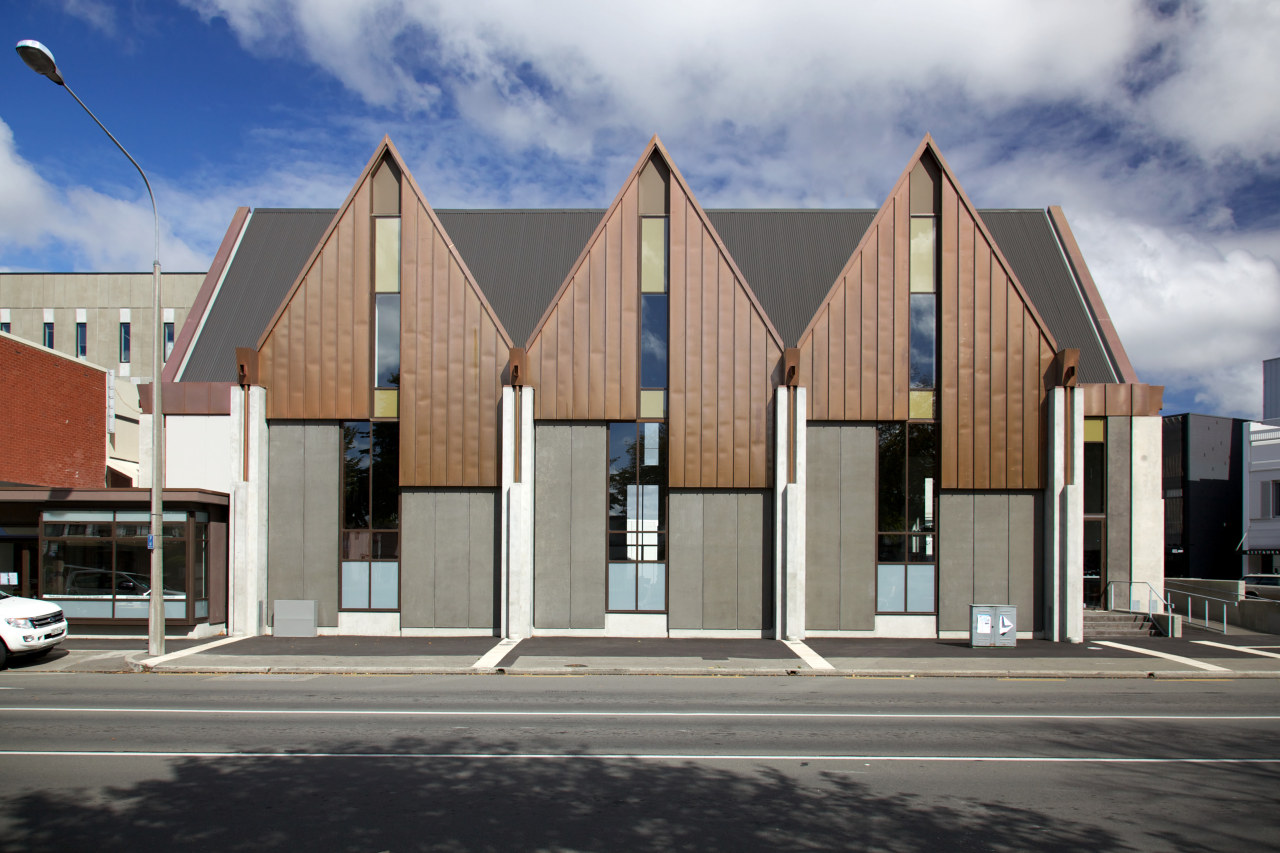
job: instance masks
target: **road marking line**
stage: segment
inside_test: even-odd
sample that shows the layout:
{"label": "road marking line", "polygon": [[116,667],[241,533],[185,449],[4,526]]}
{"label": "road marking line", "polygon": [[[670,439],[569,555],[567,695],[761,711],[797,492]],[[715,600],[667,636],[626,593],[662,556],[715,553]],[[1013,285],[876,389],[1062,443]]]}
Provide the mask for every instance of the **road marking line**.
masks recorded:
{"label": "road marking line", "polygon": [[28,757],[188,758],[285,759],[424,759],[499,760],[556,760],[752,761],[875,762],[1081,763],[1102,764],[1280,764],[1280,758],[1210,758],[1104,757],[884,755],[734,754],[700,754],[682,753],[660,754],[630,753],[290,753],[272,752],[134,751],[16,751],[0,751],[0,755]]}
{"label": "road marking line", "polygon": [[163,663],[231,643],[241,641],[247,637],[233,636],[223,638],[207,643],[176,651],[161,656],[140,660],[141,664],[148,665]]}
{"label": "road marking line", "polygon": [[1249,647],[1235,646],[1214,641],[1200,640],[1194,642],[1204,645],[1219,648],[1278,659],[1280,659],[1280,654]]}
{"label": "road marking line", "polygon": [[1026,720],[1160,721],[1181,722],[1210,721],[1280,721],[1280,714],[1252,715],[1217,714],[1208,715],[1130,714],[943,713],[911,712],[876,713],[872,712],[809,712],[639,711],[616,710],[611,711],[554,710],[422,709],[402,710],[382,709],[174,708],[112,708],[102,707],[2,706],[0,713],[35,713],[136,714],[271,716],[451,717],[544,718],[726,718],[799,719]]}
{"label": "road marking line", "polygon": [[803,642],[794,640],[784,640],[783,643],[789,648],[806,664],[814,670],[834,670],[834,666],[827,661]]}
{"label": "road marking line", "polygon": [[1096,644],[1149,656],[1157,657],[1208,671],[1227,672],[1233,671],[1228,668],[1206,663],[1189,658],[1159,651],[1141,648],[1105,640],[1094,640]]}
{"label": "road marking line", "polygon": [[520,643],[521,639],[504,638],[471,666],[476,669],[490,669],[495,667],[506,655],[512,649]]}

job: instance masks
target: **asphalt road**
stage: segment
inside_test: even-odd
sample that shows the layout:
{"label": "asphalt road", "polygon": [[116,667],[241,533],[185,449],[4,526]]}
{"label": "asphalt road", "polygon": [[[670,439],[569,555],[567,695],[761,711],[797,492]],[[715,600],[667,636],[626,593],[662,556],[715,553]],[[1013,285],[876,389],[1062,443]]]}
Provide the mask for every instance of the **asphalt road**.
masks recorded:
{"label": "asphalt road", "polygon": [[1280,684],[1274,681],[1001,680],[526,677],[145,676],[10,672],[0,687],[0,851],[155,850],[175,849],[408,851],[827,850],[1278,850],[1276,803],[1280,778]]}

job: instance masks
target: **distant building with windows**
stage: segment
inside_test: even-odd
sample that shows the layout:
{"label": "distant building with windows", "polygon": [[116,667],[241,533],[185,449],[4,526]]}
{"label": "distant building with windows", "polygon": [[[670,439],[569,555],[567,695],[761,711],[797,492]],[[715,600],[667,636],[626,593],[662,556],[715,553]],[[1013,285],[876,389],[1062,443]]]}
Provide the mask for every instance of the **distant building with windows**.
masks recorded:
{"label": "distant building with windows", "polygon": [[[151,273],[9,273],[0,273],[0,331],[112,370],[116,376],[141,382],[151,380],[153,329],[153,278]],[[162,273],[162,295],[166,359],[205,277],[205,272]]]}
{"label": "distant building with windows", "polygon": [[[187,619],[246,635],[271,631],[278,602],[314,602],[320,633],[398,635],[773,636],[966,637],[971,604],[1016,604],[1019,636],[1080,641],[1085,604],[1143,599],[1163,588],[1160,388],[1138,382],[1061,210],[976,210],[930,137],[923,139],[878,210],[705,210],[656,136],[605,210],[434,210],[389,139],[382,141],[338,210],[238,209],[165,367],[166,488],[225,499],[219,556],[203,610],[187,609]],[[56,590],[69,569],[45,562],[41,582]]]}
{"label": "distant building with windows", "polygon": [[1245,451],[1242,469],[1243,501],[1241,522],[1246,532],[1240,544],[1243,555],[1243,574],[1280,572],[1280,357],[1263,361],[1263,421],[1246,423],[1244,427],[1243,447]]}

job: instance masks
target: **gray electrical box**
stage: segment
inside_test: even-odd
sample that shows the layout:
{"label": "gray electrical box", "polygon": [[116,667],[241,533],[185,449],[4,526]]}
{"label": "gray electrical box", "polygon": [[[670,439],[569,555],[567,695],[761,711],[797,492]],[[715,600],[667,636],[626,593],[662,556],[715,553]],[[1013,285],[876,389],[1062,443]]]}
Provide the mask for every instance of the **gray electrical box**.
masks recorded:
{"label": "gray electrical box", "polygon": [[275,600],[274,604],[273,635],[279,637],[317,637],[318,602],[314,600]]}
{"label": "gray electrical box", "polygon": [[970,647],[1016,647],[1017,622],[1015,605],[987,605],[971,604],[970,633]]}

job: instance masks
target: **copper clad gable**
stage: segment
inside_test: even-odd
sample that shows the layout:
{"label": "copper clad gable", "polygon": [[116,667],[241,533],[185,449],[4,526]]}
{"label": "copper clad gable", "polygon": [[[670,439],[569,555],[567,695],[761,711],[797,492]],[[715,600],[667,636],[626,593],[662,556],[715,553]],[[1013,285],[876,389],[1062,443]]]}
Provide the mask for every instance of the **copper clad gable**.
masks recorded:
{"label": "copper clad gable", "polygon": [[384,140],[326,233],[259,346],[261,379],[268,389],[267,416],[273,419],[359,420],[372,417],[374,343],[372,229],[375,169],[386,160],[392,168],[378,169],[380,208],[389,210],[386,195],[398,173],[401,222],[401,368],[399,396],[401,486],[497,486],[498,412],[501,376],[511,341],[389,140]]}
{"label": "copper clad gable", "polygon": [[[668,388],[669,482],[672,487],[764,488],[770,481],[772,391],[780,371],[781,340],[678,170],[655,137],[635,166],[527,343],[529,383],[537,389],[535,418],[544,419],[631,420],[637,418],[641,173],[651,158],[668,171],[669,239],[669,319]],[[652,206],[650,188],[646,188],[646,205]]]}
{"label": "copper clad gable", "polygon": [[937,168],[939,216],[938,345],[936,415],[940,428],[942,488],[987,489],[1029,489],[1043,486],[1045,376],[1057,347],[1046,326],[987,229],[932,142],[927,136],[871,223],[802,337],[799,345],[802,383],[809,388],[809,418],[816,421],[867,421],[906,420],[908,413],[909,295],[908,264],[911,173],[923,159],[930,171]]}

